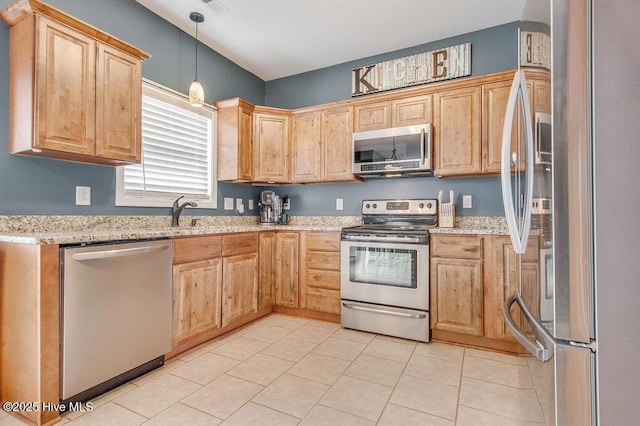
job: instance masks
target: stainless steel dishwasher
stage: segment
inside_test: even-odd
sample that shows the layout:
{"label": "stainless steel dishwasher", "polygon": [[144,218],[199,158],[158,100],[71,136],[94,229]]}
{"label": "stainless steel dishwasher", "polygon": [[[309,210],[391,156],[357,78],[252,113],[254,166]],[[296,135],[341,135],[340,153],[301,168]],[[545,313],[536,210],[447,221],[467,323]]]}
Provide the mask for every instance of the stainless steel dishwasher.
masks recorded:
{"label": "stainless steel dishwasher", "polygon": [[91,244],[61,248],[61,341],[62,345],[61,362],[61,401],[66,402],[85,401],[164,364],[164,354],[171,350],[172,307],[172,242],[167,239],[117,243]]}

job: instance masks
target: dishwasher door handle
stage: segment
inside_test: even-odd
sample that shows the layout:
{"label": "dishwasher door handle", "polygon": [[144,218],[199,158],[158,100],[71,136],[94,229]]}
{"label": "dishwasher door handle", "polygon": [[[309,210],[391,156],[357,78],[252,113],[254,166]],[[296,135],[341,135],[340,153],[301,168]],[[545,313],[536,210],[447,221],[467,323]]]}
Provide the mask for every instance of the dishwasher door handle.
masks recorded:
{"label": "dishwasher door handle", "polygon": [[72,255],[72,259],[79,261],[104,259],[127,256],[131,256],[162,251],[167,250],[170,245],[166,244],[167,245],[144,246],[131,248],[110,250],[75,253]]}

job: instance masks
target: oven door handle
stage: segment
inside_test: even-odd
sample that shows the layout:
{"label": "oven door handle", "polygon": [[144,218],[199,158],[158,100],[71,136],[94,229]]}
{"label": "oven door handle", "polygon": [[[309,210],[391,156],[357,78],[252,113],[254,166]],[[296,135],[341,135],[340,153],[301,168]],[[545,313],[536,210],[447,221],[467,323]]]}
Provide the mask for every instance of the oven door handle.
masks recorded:
{"label": "oven door handle", "polygon": [[355,305],[343,302],[342,301],[342,306],[348,309],[364,311],[369,312],[379,313],[389,315],[415,319],[422,319],[426,318],[426,314],[417,314],[393,311],[382,309],[373,308]]}
{"label": "oven door handle", "polygon": [[389,237],[368,236],[364,235],[343,235],[343,240],[353,241],[374,242],[378,242],[383,243],[387,242],[400,243],[426,243],[428,240],[428,238],[424,236],[398,237],[389,236]]}

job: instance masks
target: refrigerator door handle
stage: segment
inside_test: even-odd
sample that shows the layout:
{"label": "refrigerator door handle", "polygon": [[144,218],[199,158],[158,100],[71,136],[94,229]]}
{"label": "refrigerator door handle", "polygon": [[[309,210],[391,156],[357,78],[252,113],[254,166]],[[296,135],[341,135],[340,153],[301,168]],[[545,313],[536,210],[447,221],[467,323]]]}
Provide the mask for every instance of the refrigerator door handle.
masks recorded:
{"label": "refrigerator door handle", "polygon": [[[526,80],[524,71],[518,70],[515,74],[507,104],[503,129],[501,157],[501,174],[502,192],[505,215],[514,251],[518,254],[525,254],[530,229],[533,185],[534,153],[534,141],[533,137],[531,113]],[[523,202],[522,222],[518,224],[516,218],[517,214],[512,195],[513,193],[511,161],[512,157],[517,171],[520,160],[516,153],[511,153],[511,137],[514,118],[519,94],[520,102],[523,113],[524,135],[525,141],[525,190]],[[520,199],[520,193],[517,198],[519,203]]]}
{"label": "refrigerator door handle", "polygon": [[[537,322],[530,311],[522,301],[518,294],[514,294],[505,301],[503,309],[504,317],[508,327],[516,339],[533,355],[539,360],[543,362],[549,361],[553,356],[554,339],[548,333],[546,329]],[[531,327],[536,339],[534,343],[517,325],[511,314],[510,309],[514,302],[518,304],[527,322]]]}

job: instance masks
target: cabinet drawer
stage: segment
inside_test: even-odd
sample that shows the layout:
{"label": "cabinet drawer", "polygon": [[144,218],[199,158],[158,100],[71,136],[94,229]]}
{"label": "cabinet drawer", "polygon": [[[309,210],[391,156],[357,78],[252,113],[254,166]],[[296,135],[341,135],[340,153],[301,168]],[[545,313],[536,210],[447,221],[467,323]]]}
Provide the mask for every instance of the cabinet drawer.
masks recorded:
{"label": "cabinet drawer", "polygon": [[246,253],[257,252],[258,250],[258,234],[239,234],[237,235],[226,235],[222,237],[222,255],[227,256]]}
{"label": "cabinet drawer", "polygon": [[307,288],[307,309],[317,311],[334,314],[340,314],[340,290],[331,290],[315,288]]}
{"label": "cabinet drawer", "polygon": [[340,290],[340,272],[336,271],[316,270],[311,269],[307,270],[306,279],[306,283],[308,287],[318,287],[328,289],[336,290]]}
{"label": "cabinet drawer", "polygon": [[307,252],[307,268],[312,269],[339,271],[340,269],[340,253],[324,252]]}
{"label": "cabinet drawer", "polygon": [[173,263],[176,264],[189,262],[206,259],[216,258],[221,256],[221,244],[222,236],[207,236],[205,237],[194,237],[178,238],[174,239]]}
{"label": "cabinet drawer", "polygon": [[307,250],[326,251],[333,251],[340,252],[340,233],[335,233],[323,232],[321,233],[306,233],[306,246]]}
{"label": "cabinet drawer", "polygon": [[472,236],[431,236],[431,255],[435,257],[445,257],[463,259],[482,259],[482,237]]}

